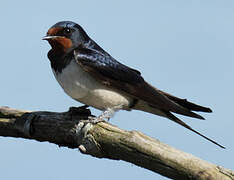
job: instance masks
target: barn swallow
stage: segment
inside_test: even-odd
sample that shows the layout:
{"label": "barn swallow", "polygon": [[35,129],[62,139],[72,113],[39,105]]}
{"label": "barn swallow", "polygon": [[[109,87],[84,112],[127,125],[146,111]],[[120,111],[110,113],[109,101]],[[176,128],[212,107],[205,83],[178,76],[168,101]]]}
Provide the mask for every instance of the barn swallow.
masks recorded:
{"label": "barn swallow", "polygon": [[91,106],[104,112],[98,117],[101,119],[110,118],[117,110],[139,110],[165,117],[183,126],[224,149],[224,147],[213,140],[203,135],[189,126],[171,113],[175,113],[199,119],[204,119],[203,117],[192,111],[213,112],[210,108],[201,106],[180,98],[174,96],[158,89],[146,82],[139,71],[122,64],[116,60],[91,39],[80,25],[70,21],[63,21],[57,23],[50,28],[43,40],[47,40],[51,46],[51,49],[48,53],[48,57],[50,61],[53,72],[58,82],[66,93],[72,98],[86,105]]}

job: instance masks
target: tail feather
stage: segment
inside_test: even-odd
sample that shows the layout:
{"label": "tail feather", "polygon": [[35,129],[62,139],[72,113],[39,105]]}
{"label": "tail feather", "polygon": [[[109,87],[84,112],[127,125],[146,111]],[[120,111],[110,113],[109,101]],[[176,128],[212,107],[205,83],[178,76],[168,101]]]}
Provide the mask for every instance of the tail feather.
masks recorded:
{"label": "tail feather", "polygon": [[169,112],[164,112],[167,117],[171,120],[177,123],[190,130],[202,137],[213,143],[222,148],[226,148],[213,140],[203,135],[189,126],[178,118],[171,113]]}
{"label": "tail feather", "polygon": [[[168,109],[166,109],[162,107],[161,109],[165,111],[170,111],[179,114],[183,115],[200,119],[204,119],[202,116],[191,111],[211,112],[213,111],[210,108],[198,105],[194,103],[190,102],[185,99],[182,99],[174,96],[170,94],[160,90],[150,85],[148,85],[160,94],[164,96],[164,97],[168,100],[164,102],[167,104]],[[155,108],[160,108],[153,104],[148,102],[149,105]]]}
{"label": "tail feather", "polygon": [[[172,112],[183,115],[190,117],[196,118],[199,119],[204,120],[205,118],[198,114],[193,112],[189,109],[178,104],[174,101],[171,101],[171,104],[172,102],[175,106],[174,105],[173,109],[171,109]],[[149,106],[156,109],[156,107],[152,106],[154,105],[148,104],[148,106]]]}
{"label": "tail feather", "polygon": [[208,112],[212,112],[212,110],[210,108],[198,105],[194,103],[187,101],[187,99],[182,99],[174,96],[168,93],[164,92],[160,90],[159,91],[159,92],[171,100],[183,107],[188,109],[192,111]]}
{"label": "tail feather", "polygon": [[[157,115],[168,118],[173,121],[190,130],[202,137],[215,144],[222,148],[226,148],[225,147],[219,144],[213,140],[203,135],[197,131],[193,129],[185,123],[171,113],[171,112],[160,109],[158,109],[151,105],[143,101],[138,101],[134,107],[132,108],[134,109],[143,111]],[[194,117],[194,115],[188,114],[185,115]],[[197,114],[195,115],[199,117],[201,115],[197,115]],[[190,112],[191,113],[195,114],[196,113]]]}
{"label": "tail feather", "polygon": [[189,111],[191,110],[183,107],[183,110],[182,108],[178,108],[178,111],[177,109],[172,112],[174,112],[178,114],[179,114],[191,117],[203,120],[204,120],[206,119],[202,116],[198,114],[191,111]]}

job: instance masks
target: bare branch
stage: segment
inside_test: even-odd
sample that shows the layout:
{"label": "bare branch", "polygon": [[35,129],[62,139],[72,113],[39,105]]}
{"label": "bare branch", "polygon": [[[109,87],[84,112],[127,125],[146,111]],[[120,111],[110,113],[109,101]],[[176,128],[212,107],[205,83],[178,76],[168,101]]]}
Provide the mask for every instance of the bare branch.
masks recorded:
{"label": "bare branch", "polygon": [[6,107],[0,107],[0,136],[21,137],[21,138],[34,139],[38,141],[46,141],[71,148],[78,148],[82,153],[91,155],[100,158],[107,158],[117,160],[123,160],[158,173],[169,178],[183,180],[191,179],[206,180],[210,179],[215,180],[227,180],[234,179],[234,172],[216,165],[207,162],[187,153],[181,151],[162,143],[158,140],[149,137],[137,131],[126,131],[121,129],[106,122],[102,122],[97,124],[92,124],[87,122],[87,117],[91,115],[89,110],[84,108],[72,108],[67,112],[60,113],[52,112],[32,112],[13,109]]}

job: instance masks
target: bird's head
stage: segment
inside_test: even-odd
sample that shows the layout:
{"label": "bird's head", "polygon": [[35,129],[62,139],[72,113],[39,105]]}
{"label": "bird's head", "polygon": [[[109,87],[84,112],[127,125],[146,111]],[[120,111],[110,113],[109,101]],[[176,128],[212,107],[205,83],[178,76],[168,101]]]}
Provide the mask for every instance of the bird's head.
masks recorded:
{"label": "bird's head", "polygon": [[89,38],[88,36],[81,26],[73,22],[69,21],[61,21],[63,22],[59,22],[54,25],[48,30],[47,35],[42,39],[48,41],[52,48],[53,49],[57,50],[61,50],[65,52],[67,52],[69,49],[77,47],[81,44],[85,43]]}

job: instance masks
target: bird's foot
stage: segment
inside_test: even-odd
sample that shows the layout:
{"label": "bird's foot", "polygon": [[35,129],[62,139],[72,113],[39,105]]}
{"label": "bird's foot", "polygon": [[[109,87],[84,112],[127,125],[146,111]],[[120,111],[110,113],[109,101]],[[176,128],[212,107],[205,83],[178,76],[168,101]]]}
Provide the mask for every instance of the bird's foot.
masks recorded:
{"label": "bird's foot", "polygon": [[91,116],[88,117],[88,121],[91,123],[95,123],[94,124],[101,122],[105,122],[106,120],[104,119],[107,119],[108,122],[112,116],[113,117],[115,110],[110,108],[104,111],[103,112],[100,116],[97,117]]}
{"label": "bird's foot", "polygon": [[109,108],[107,110],[103,111],[103,113],[97,118],[103,119],[107,119],[109,121],[112,116],[113,118],[114,112],[115,114],[115,109]]}
{"label": "bird's foot", "polygon": [[105,119],[101,118],[99,117],[101,116],[96,117],[92,116],[88,116],[88,120],[87,120],[89,123],[96,124],[100,122],[105,122]]}

